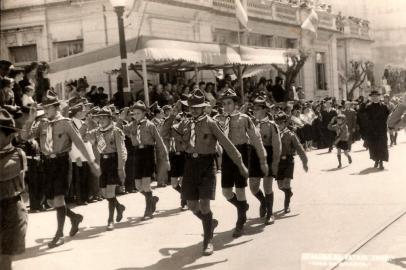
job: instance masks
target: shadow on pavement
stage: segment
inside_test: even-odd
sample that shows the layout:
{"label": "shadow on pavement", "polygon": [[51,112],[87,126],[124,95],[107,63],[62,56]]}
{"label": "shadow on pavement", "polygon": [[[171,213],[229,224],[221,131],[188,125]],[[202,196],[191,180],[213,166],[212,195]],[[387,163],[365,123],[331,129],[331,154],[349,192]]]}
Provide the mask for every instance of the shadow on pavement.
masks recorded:
{"label": "shadow on pavement", "polygon": [[350,152],[354,153],[358,153],[368,151],[368,149],[362,149],[361,150],[353,151]]}
{"label": "shadow on pavement", "polygon": [[402,268],[406,268],[406,257],[403,257],[399,258],[393,258],[388,261],[388,263],[396,265]]}
{"label": "shadow on pavement", "polygon": [[[202,257],[202,241],[201,243],[182,248],[173,247],[160,249],[159,252],[166,257],[151,265],[144,267],[133,267],[119,268],[116,270],[190,270],[201,269],[218,264],[227,262],[227,259],[205,263],[190,266],[186,266],[195,263],[198,259]],[[237,240],[232,237],[233,230],[218,233],[214,233],[213,243],[215,252],[245,244],[253,240],[251,239],[239,242],[233,243],[232,242]],[[251,220],[246,223],[245,236],[253,235],[262,232],[265,226],[257,219]],[[258,226],[254,226],[260,223],[262,224]]]}
{"label": "shadow on pavement", "polygon": [[385,170],[381,170],[377,168],[367,168],[357,173],[353,173],[350,175],[367,175],[373,173],[377,173],[382,172]]}
{"label": "shadow on pavement", "polygon": [[321,171],[326,172],[330,172],[339,171],[344,169],[348,167],[349,167],[349,165],[345,165],[347,166],[344,166],[340,168],[337,167],[329,169],[323,170]]}
{"label": "shadow on pavement", "polygon": [[[40,245],[27,248],[24,253],[20,255],[15,257],[15,261],[23,260],[42,256],[47,255],[69,251],[72,249],[58,250],[64,247],[68,243],[72,241],[94,239],[92,238],[100,237],[102,233],[106,232],[106,225],[102,226],[98,226],[86,228],[80,228],[78,234],[73,237],[65,237],[65,244],[57,248],[53,249],[49,249],[47,245],[53,238],[39,238],[34,241]],[[142,222],[141,218],[132,218],[128,217],[126,221],[115,224],[115,229],[119,229],[144,225],[145,223],[140,223]],[[66,223],[69,224],[69,222]]]}
{"label": "shadow on pavement", "polygon": [[332,154],[332,152],[323,152],[321,153],[315,154],[319,156],[322,155]]}

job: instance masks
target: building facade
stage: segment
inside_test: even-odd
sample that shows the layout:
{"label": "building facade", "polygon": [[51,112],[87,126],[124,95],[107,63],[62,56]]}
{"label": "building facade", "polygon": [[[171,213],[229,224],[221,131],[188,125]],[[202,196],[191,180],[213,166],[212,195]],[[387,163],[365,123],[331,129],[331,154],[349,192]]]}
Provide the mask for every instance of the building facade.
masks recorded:
{"label": "building facade", "polygon": [[[94,51],[118,43],[117,16],[108,0],[2,0],[1,4],[1,58],[9,59],[19,65],[23,65],[33,61],[56,62],[73,55]],[[234,0],[161,0],[133,1],[129,0],[124,17],[126,38],[131,39],[141,35],[172,39],[220,43],[238,44],[239,26],[235,16]],[[349,33],[337,30],[336,15],[326,10],[318,10],[319,20],[319,27],[317,38],[311,46],[311,53],[296,83],[304,87],[306,98],[310,99],[328,96],[344,96],[340,93],[339,68],[339,60],[343,45],[346,51],[353,51],[348,47],[358,47],[354,44],[370,39],[365,28]],[[279,1],[263,0],[248,0],[249,32],[245,38],[246,45],[276,48],[299,48],[304,39],[300,26],[309,13],[296,6]],[[90,85],[104,86],[111,93],[115,93],[115,75],[110,72],[112,67],[107,64],[99,69],[83,67],[83,75],[86,76]],[[130,79],[134,90],[142,86],[136,73],[129,71]],[[209,72],[200,72],[200,79],[213,80],[213,75]],[[273,78],[278,75],[276,70],[271,69],[263,75],[269,78]],[[159,79],[159,75],[149,74],[149,79],[154,82]],[[69,70],[67,70],[65,80],[78,78],[69,78]],[[344,42],[342,37],[346,36],[350,37]]]}

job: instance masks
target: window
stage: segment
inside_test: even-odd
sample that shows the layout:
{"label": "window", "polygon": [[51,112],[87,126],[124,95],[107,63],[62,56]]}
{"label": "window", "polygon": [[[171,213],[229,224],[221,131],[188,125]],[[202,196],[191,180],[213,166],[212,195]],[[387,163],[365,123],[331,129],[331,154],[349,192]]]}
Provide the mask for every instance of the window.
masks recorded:
{"label": "window", "polygon": [[286,48],[297,48],[297,39],[286,39]]}
{"label": "window", "polygon": [[326,70],[326,64],[325,53],[318,52],[317,54],[316,52],[316,81],[318,90],[327,90]]}
{"label": "window", "polygon": [[33,45],[19,46],[13,47],[9,47],[10,59],[13,63],[30,62],[37,61],[37,49],[35,44]]}
{"label": "window", "polygon": [[263,47],[273,47],[274,44],[273,40],[273,36],[262,35],[261,40],[262,38],[261,42]]}
{"label": "window", "polygon": [[233,31],[222,29],[216,29],[213,36],[214,36],[214,42],[219,43],[225,43],[238,44],[238,33]]}
{"label": "window", "polygon": [[83,41],[82,39],[80,40],[67,41],[59,42],[55,42],[54,45],[54,50],[56,58],[61,58],[76,54],[83,52]]}

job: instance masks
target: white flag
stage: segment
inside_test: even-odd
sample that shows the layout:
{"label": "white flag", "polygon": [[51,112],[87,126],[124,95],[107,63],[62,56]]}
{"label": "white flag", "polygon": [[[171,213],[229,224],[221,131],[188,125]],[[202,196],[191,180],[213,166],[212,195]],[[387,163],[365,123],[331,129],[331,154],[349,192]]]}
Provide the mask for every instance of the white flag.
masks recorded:
{"label": "white flag", "polygon": [[235,0],[236,14],[236,16],[241,25],[246,29],[248,29],[248,15],[246,10],[242,4],[240,0]]}
{"label": "white flag", "polygon": [[314,9],[312,9],[309,15],[306,19],[301,26],[302,29],[305,30],[312,32],[315,36],[316,38],[317,36],[317,32],[319,21],[318,15]]}

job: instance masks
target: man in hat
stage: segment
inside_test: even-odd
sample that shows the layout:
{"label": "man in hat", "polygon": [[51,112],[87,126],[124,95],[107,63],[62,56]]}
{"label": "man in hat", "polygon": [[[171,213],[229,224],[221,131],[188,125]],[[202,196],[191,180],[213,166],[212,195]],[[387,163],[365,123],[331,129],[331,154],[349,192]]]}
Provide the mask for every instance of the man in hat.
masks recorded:
{"label": "man in hat", "polygon": [[[207,106],[204,95],[200,90],[195,90],[187,102],[191,114],[191,118],[183,120],[176,129],[185,144],[186,157],[185,161],[182,186],[182,198],[186,200],[189,208],[202,222],[204,234],[203,247],[203,255],[211,255],[213,251],[212,239],[214,230],[219,222],[213,218],[213,214],[210,208],[210,200],[215,200],[215,193],[216,179],[214,163],[217,141],[221,144],[228,155],[235,164],[243,177],[248,177],[248,171],[242,160],[241,154],[227,137],[221,130],[213,119],[204,113],[204,107]],[[171,116],[166,119],[162,129],[163,134],[167,134],[172,127],[177,114],[181,111],[181,102],[177,102],[172,111]]]}
{"label": "man in hat", "polygon": [[346,101],[344,110],[342,112],[346,119],[346,123],[348,127],[349,137],[348,144],[349,142],[349,150],[351,150],[351,145],[354,143],[355,139],[355,135],[357,124],[357,113],[353,108],[353,102],[351,101]]}
{"label": "man in hat", "polygon": [[304,150],[297,136],[293,132],[288,129],[289,116],[282,112],[275,116],[275,120],[279,127],[281,136],[281,156],[276,177],[279,189],[283,191],[285,195],[284,204],[284,212],[289,214],[290,210],[290,202],[293,195],[291,184],[294,174],[294,156],[298,153],[303,165],[303,167],[306,172],[308,171],[308,159]]}
{"label": "man in hat", "polygon": [[390,112],[387,106],[380,101],[380,93],[374,89],[370,94],[371,102],[365,106],[365,110],[367,122],[367,126],[368,132],[366,133],[366,137],[368,144],[369,148],[370,158],[375,162],[374,167],[384,171],[383,161],[388,161],[389,159],[387,131],[387,122]]}
{"label": "man in hat", "polygon": [[[137,190],[141,192],[145,197],[146,206],[143,219],[153,218],[153,215],[156,210],[156,205],[159,200],[158,196],[154,196],[151,187],[151,178],[154,172],[155,166],[155,148],[156,150],[156,154],[161,156],[159,158],[166,163],[166,168],[170,169],[168,153],[161,136],[156,126],[151,121],[146,118],[147,108],[145,104],[141,101],[137,101],[131,108],[134,121],[128,124],[122,126],[124,133],[131,138],[132,144],[135,148],[134,157],[134,165],[136,169],[135,174],[135,182]],[[128,108],[126,108],[120,117],[122,121],[128,112]]]}
{"label": "man in hat", "polygon": [[404,95],[401,101],[395,109],[390,115],[388,119],[388,127],[393,129],[394,130],[398,130],[402,129],[406,127],[406,95]]}
{"label": "man in hat", "polygon": [[11,62],[6,60],[0,60],[0,79],[3,79],[9,75],[10,71],[12,68],[13,67]]}
{"label": "man in hat", "polygon": [[337,116],[337,112],[336,111],[333,107],[332,105],[332,101],[329,97],[325,102],[323,108],[321,112],[322,126],[322,137],[323,135],[322,141],[323,139],[325,143],[324,147],[328,147],[328,152],[330,153],[332,152],[335,135],[334,131],[332,131],[328,129],[328,125],[331,121],[333,118]]}
{"label": "man in hat", "polygon": [[120,222],[123,217],[123,213],[125,209],[124,205],[120,204],[116,197],[116,187],[124,182],[125,178],[125,162],[127,158],[127,153],[124,142],[124,135],[120,128],[117,127],[113,121],[113,115],[109,107],[103,107],[98,114],[98,121],[99,127],[88,131],[89,121],[88,119],[81,127],[80,132],[85,141],[90,141],[95,144],[100,155],[100,165],[101,169],[100,186],[104,195],[108,202],[108,213],[107,230],[110,231],[114,229],[114,213],[117,209],[116,222]]}
{"label": "man in hat", "polygon": [[[395,130],[389,127],[388,129],[389,129],[390,144],[391,148],[392,146],[397,144],[397,140],[398,134],[397,130]],[[396,107],[394,103],[392,102],[391,102],[389,94],[385,94],[384,97],[383,103],[388,107],[390,113],[392,113],[395,109]]]}
{"label": "man in hat", "polygon": [[[256,151],[262,172],[266,176],[268,176],[268,168],[265,149],[262,143],[261,136],[256,130],[249,116],[238,111],[237,108],[238,95],[231,89],[227,89],[221,98],[223,105],[224,113],[216,116],[215,120],[218,122],[224,133],[231,141],[239,151],[242,157],[244,164],[248,167],[250,149],[253,145],[252,151]],[[222,157],[221,179],[222,191],[224,196],[230,203],[236,207],[238,216],[235,229],[233,233],[233,237],[240,237],[244,231],[244,225],[247,219],[246,214],[248,210],[249,206],[246,199],[245,189],[247,186],[247,177],[241,174],[237,166],[229,156],[227,152],[223,152]],[[235,187],[235,193],[232,191]]]}
{"label": "man in hat", "polygon": [[89,162],[92,171],[97,175],[100,173],[99,167],[91,157],[80,135],[73,125],[71,120],[62,116],[59,107],[60,102],[55,93],[51,91],[48,91],[42,104],[46,118],[36,127],[31,126],[36,118],[37,111],[35,106],[32,106],[24,129],[21,134],[24,139],[39,138],[41,151],[44,157],[44,172],[46,176],[46,196],[48,200],[48,204],[56,209],[58,226],[55,236],[49,244],[49,249],[64,244],[63,231],[66,215],[70,218],[72,225],[70,233],[70,237],[75,236],[79,229],[79,224],[83,221],[83,216],[76,214],[66,206],[65,197],[69,189],[70,162],[69,154],[73,142]]}
{"label": "man in hat", "polygon": [[[260,217],[265,219],[265,224],[268,225],[274,223],[273,209],[274,195],[272,188],[272,183],[273,177],[278,173],[278,167],[281,151],[281,141],[278,127],[277,127],[276,123],[269,118],[268,111],[270,107],[267,103],[266,99],[262,97],[258,97],[254,101],[253,111],[254,123],[260,134],[266,151],[267,159],[269,170],[267,174],[263,173],[259,165],[260,161],[255,151],[251,151],[249,173],[250,179],[249,183],[251,192],[260,201]],[[260,181],[263,177],[263,192],[260,188]]]}
{"label": "man in hat", "polygon": [[13,147],[12,140],[14,135],[17,131],[15,127],[15,123],[11,115],[5,109],[0,109],[0,229],[0,269],[11,270],[12,266],[12,256],[25,252],[25,237],[27,225],[27,213],[21,195],[24,191],[24,174],[27,169],[27,161],[24,153],[21,149]]}
{"label": "man in hat", "polygon": [[275,81],[275,85],[272,86],[271,89],[272,96],[276,103],[282,102],[286,101],[286,92],[284,88],[283,87],[283,78],[279,77],[276,77]]}

